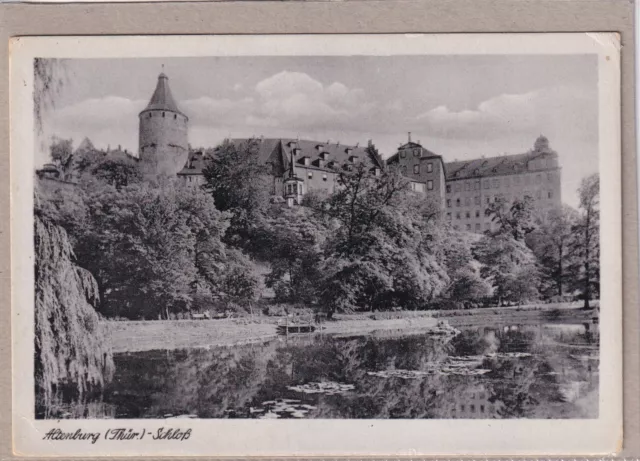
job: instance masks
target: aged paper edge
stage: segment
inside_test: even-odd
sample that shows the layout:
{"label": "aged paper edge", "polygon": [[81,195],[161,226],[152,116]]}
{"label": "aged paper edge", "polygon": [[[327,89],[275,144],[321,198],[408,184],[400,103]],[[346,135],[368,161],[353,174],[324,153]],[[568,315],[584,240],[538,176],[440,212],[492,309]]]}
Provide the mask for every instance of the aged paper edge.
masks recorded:
{"label": "aged paper edge", "polygon": [[[623,178],[622,185],[625,191],[623,204],[625,220],[624,235],[625,255],[624,268],[624,272],[623,276],[625,280],[625,305],[627,308],[637,306],[637,279],[635,276],[637,273],[637,259],[634,258],[637,254],[637,239],[635,238],[637,209],[635,207],[635,200],[636,196],[635,185],[635,157],[629,147],[633,145],[633,134],[632,121],[633,111],[632,104],[625,104],[625,101],[633,101],[633,88],[630,86],[628,77],[633,75],[633,55],[631,54],[633,50],[633,45],[626,44],[623,48],[623,84],[624,82],[623,94],[626,95],[622,98],[624,118],[623,119],[623,135],[625,148],[623,151]],[[637,311],[631,309],[630,312],[625,312],[625,341],[627,345],[636,346],[632,351],[632,355],[628,353],[625,357],[625,369],[627,381],[632,379],[636,379],[635,384],[632,383],[625,388],[625,407],[626,411],[625,416],[626,433],[625,444],[626,449],[624,453],[629,456],[637,451],[627,451],[633,448],[631,435],[633,435],[634,431],[629,432],[629,428],[637,428],[637,395],[638,397],[637,387]],[[626,22],[622,11],[618,11],[601,18],[601,23],[612,24],[616,22],[611,18],[618,18],[618,23],[623,25],[609,30],[619,29],[621,27],[628,32],[630,29],[630,24],[627,17]],[[11,30],[24,33],[28,31],[31,26],[34,24],[29,17],[29,21],[30,26],[25,28],[26,24],[23,10],[20,14],[20,9],[14,9],[12,18],[22,18],[22,21],[17,21],[17,28],[12,26]],[[3,255],[2,263],[3,275],[7,273],[6,269],[7,265],[7,250],[6,243],[8,243],[6,230],[2,235],[3,236],[2,247]],[[43,26],[46,24],[51,31],[62,32],[59,21],[48,21],[41,16],[40,19]],[[113,32],[118,30],[118,26],[122,26],[126,29],[126,20],[125,23],[121,23],[117,25],[114,23],[108,24],[102,23],[102,29],[93,29],[93,32],[100,30]],[[613,5],[609,2],[590,2],[590,8],[586,8],[587,13],[597,9],[598,6],[604,7],[605,6],[612,7]],[[102,15],[115,19],[113,5],[104,11],[98,14],[98,16]],[[3,342],[2,345],[4,354],[1,358],[6,361],[2,363],[8,364],[6,354],[9,349],[8,344]],[[2,389],[4,398],[9,388],[6,384],[8,380],[6,376],[3,376]],[[86,24],[92,23],[89,21],[76,23],[75,29],[83,30]],[[3,211],[7,211],[6,204],[6,200],[9,194],[3,194],[2,199]],[[436,22],[437,26],[431,26],[439,28],[447,27],[447,21]],[[3,453],[9,454],[11,449],[9,444],[3,444]],[[4,123],[2,129],[3,138],[6,148],[6,135],[7,129]],[[582,8],[580,18],[596,17],[585,14],[585,9]],[[4,155],[1,160],[4,167],[8,164],[8,156]],[[519,2],[520,5],[526,5],[530,9],[537,10],[532,7],[530,2]],[[418,7],[413,3],[408,3],[418,10],[424,9],[424,4]],[[411,25],[416,23],[411,21],[407,14],[407,27],[411,27]],[[7,179],[7,168],[2,169],[4,175],[2,179]],[[242,10],[247,4],[237,4],[233,7],[238,7]],[[485,26],[491,27],[492,21],[486,19]],[[392,24],[398,15],[391,15],[390,21]],[[388,4],[385,2],[376,2],[378,7]],[[431,8],[430,12],[440,10],[431,4]],[[50,15],[49,18],[55,18],[58,13],[52,14],[50,9],[49,11]],[[6,417],[7,413],[3,413],[3,423],[8,422]],[[8,303],[3,303],[4,311],[6,314]],[[569,24],[572,22],[568,21],[566,26],[567,30],[571,30]],[[542,21],[538,21],[538,28],[542,28]],[[3,433],[3,437],[10,433],[7,429]],[[485,10],[495,13],[496,9],[494,4],[494,9]],[[529,30],[536,25],[534,20],[534,25],[528,24]],[[577,8],[576,2],[567,2],[567,4],[572,4]],[[8,404],[3,407],[9,409],[10,402],[4,401]],[[6,95],[6,85],[3,85],[4,94]],[[540,15],[540,10],[538,10],[538,17],[544,17],[544,15]],[[448,26],[453,28],[453,24],[449,21]],[[563,7],[563,12],[567,13],[567,8]],[[554,24],[554,20],[552,20],[546,24]],[[6,105],[3,109],[3,113],[6,114]],[[2,181],[1,184],[7,184],[9,181]],[[8,290],[3,290],[2,294],[8,293]],[[204,31],[201,26],[198,31],[202,32]],[[599,22],[592,19],[592,24]],[[369,12],[365,11],[365,15],[371,13],[370,9]],[[291,27],[294,29],[299,28],[299,24],[295,27]],[[429,29],[429,26],[423,26],[424,29]],[[141,10],[149,9],[141,6]],[[10,33],[5,33],[5,39]],[[623,33],[623,43],[625,43],[624,39],[625,35]],[[3,78],[3,83],[6,83],[6,79]],[[165,24],[169,24],[169,21],[165,21]],[[336,28],[333,26],[328,28],[331,29]],[[3,339],[8,337],[4,334]],[[7,31],[5,27],[2,32]],[[2,78],[7,74],[3,73]],[[4,60],[2,65],[6,65]],[[6,282],[6,277],[2,282]],[[494,2],[488,2],[490,5]],[[545,2],[539,2],[541,5]],[[167,13],[168,9],[163,12]],[[4,98],[3,102],[8,99]],[[611,13],[611,9],[607,10]],[[18,14],[14,13],[18,10]],[[154,27],[158,27],[157,23]],[[583,8],[586,5],[582,4]],[[507,14],[502,16],[509,16]],[[147,7],[150,5],[144,5]],[[470,8],[472,11],[474,8]],[[474,22],[477,24],[477,20]],[[164,27],[170,27],[169,25]],[[599,30],[603,30],[601,27]],[[627,77],[625,80],[625,74]]]}

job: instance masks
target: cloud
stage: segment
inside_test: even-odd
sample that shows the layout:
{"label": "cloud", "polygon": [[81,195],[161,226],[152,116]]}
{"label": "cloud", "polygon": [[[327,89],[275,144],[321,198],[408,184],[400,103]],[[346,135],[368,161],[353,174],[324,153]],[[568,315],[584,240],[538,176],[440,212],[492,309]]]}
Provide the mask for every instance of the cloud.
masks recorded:
{"label": "cloud", "polygon": [[416,116],[416,127],[421,128],[433,136],[445,138],[470,139],[494,139],[539,133],[554,133],[560,130],[569,130],[584,139],[593,137],[594,116],[597,112],[597,101],[593,93],[583,88],[558,86],[520,94],[503,94],[487,100],[478,105],[476,109],[454,111],[443,104]]}

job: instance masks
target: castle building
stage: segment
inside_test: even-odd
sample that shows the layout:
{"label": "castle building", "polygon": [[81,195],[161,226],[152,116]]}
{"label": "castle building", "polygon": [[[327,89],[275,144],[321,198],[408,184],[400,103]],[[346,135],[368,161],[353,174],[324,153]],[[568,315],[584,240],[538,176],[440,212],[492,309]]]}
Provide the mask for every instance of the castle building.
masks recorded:
{"label": "castle building", "polygon": [[[366,147],[347,145],[329,141],[325,142],[282,138],[237,139],[226,140],[238,149],[247,148],[254,150],[260,163],[264,163],[272,179],[272,194],[284,197],[290,203],[298,205],[305,194],[315,191],[324,191],[330,193],[336,190],[339,170],[344,165],[355,165],[361,162],[375,175],[379,175],[385,167],[384,160],[376,154],[374,146],[370,144]],[[198,185],[203,183],[203,171],[206,164],[207,154],[200,152],[191,152],[182,170],[177,173],[187,183]],[[292,184],[295,177],[296,193],[291,194],[286,183]]]}
{"label": "castle building", "polygon": [[557,207],[561,204],[561,169],[558,159],[558,154],[550,148],[548,138],[539,136],[531,150],[523,154],[507,155],[444,163],[441,156],[432,153],[417,143],[412,142],[409,133],[409,142],[401,146],[396,154],[387,159],[388,166],[399,168],[401,173],[411,181],[413,191],[423,192],[439,205],[452,225],[454,229],[476,232],[492,231],[495,224],[485,213],[486,208],[500,196],[510,202],[527,196],[533,199],[537,210],[545,210]]}
{"label": "castle building", "polygon": [[[532,198],[537,208],[543,210],[559,206],[561,202],[561,170],[557,153],[550,148],[548,139],[540,135],[530,151],[520,154],[478,158],[473,160],[445,162],[442,156],[432,152],[412,140],[410,132],[408,141],[400,146],[397,152],[384,161],[369,140],[369,146],[345,145],[338,143],[282,138],[227,139],[236,148],[248,148],[254,151],[259,162],[264,164],[272,179],[272,194],[284,197],[290,206],[300,203],[305,194],[315,191],[331,192],[336,191],[339,168],[363,162],[373,175],[379,175],[385,168],[397,168],[410,182],[412,190],[437,204],[455,229],[478,233],[491,230],[495,225],[485,213],[487,207],[500,196],[510,201],[528,196]],[[155,174],[177,175],[189,184],[198,185],[204,182],[203,172],[209,156],[217,153],[190,152],[187,139],[188,117],[179,110],[170,91],[167,76],[162,72],[147,108],[140,113],[140,157],[144,171]]]}
{"label": "castle building", "polygon": [[168,77],[162,72],[158,78],[156,88],[147,106],[139,115],[139,157],[141,161],[143,171],[148,174],[154,174],[175,175],[182,169],[188,157],[189,152],[188,139],[188,117],[179,110],[170,90]]}

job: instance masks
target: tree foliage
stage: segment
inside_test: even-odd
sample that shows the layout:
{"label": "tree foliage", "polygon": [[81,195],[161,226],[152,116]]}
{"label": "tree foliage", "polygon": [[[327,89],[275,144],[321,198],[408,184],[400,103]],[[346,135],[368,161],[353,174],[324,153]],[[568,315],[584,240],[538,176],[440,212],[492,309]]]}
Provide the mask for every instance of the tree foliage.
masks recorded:
{"label": "tree foliage", "polygon": [[570,250],[572,258],[572,263],[570,269],[574,275],[572,287],[581,292],[585,309],[590,307],[590,300],[599,295],[600,283],[600,228],[599,193],[600,183],[598,173],[583,179],[578,191],[580,199],[579,210],[579,215],[571,227],[574,237],[570,244]]}
{"label": "tree foliage", "polygon": [[40,207],[40,200],[36,196],[36,210],[34,223],[35,249],[35,376],[37,395],[36,405],[50,409],[53,401],[65,395],[81,399],[89,392],[100,390],[111,378],[113,371],[113,360],[107,335],[94,309],[99,299],[97,283],[90,273],[77,265],[71,243],[65,230],[56,224],[49,214],[49,209]]}

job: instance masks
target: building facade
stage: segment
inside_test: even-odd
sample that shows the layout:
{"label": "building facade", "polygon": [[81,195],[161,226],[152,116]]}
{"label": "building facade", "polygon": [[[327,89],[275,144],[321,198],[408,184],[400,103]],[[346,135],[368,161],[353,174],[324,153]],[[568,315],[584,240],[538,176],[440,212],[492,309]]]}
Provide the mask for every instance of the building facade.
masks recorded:
{"label": "building facade", "polygon": [[[290,205],[298,204],[305,194],[316,191],[333,192],[337,187],[339,168],[364,162],[365,166],[376,176],[386,168],[396,168],[410,181],[412,190],[437,204],[454,229],[478,233],[493,229],[495,225],[484,211],[500,196],[510,201],[530,196],[538,209],[549,209],[561,205],[561,170],[557,153],[550,148],[548,139],[540,135],[532,149],[522,154],[497,156],[463,161],[445,162],[442,156],[432,152],[412,140],[409,132],[408,141],[400,146],[397,152],[384,161],[370,141],[367,146],[284,138],[230,139],[226,141],[238,149],[251,149],[272,177],[272,194],[284,197]],[[203,172],[209,155],[215,156],[217,151],[210,153],[189,151],[187,136],[188,117],[179,110],[172,96],[166,75],[160,74],[156,88],[147,108],[140,113],[140,159],[143,165],[143,170],[157,174],[176,174],[189,184],[200,185],[204,182]]]}
{"label": "building facade", "polygon": [[157,85],[148,105],[139,115],[139,156],[143,171],[147,174],[154,174],[175,175],[181,170],[187,160],[189,151],[188,140],[188,117],[179,110],[172,95],[166,74],[161,73],[158,78]]}

